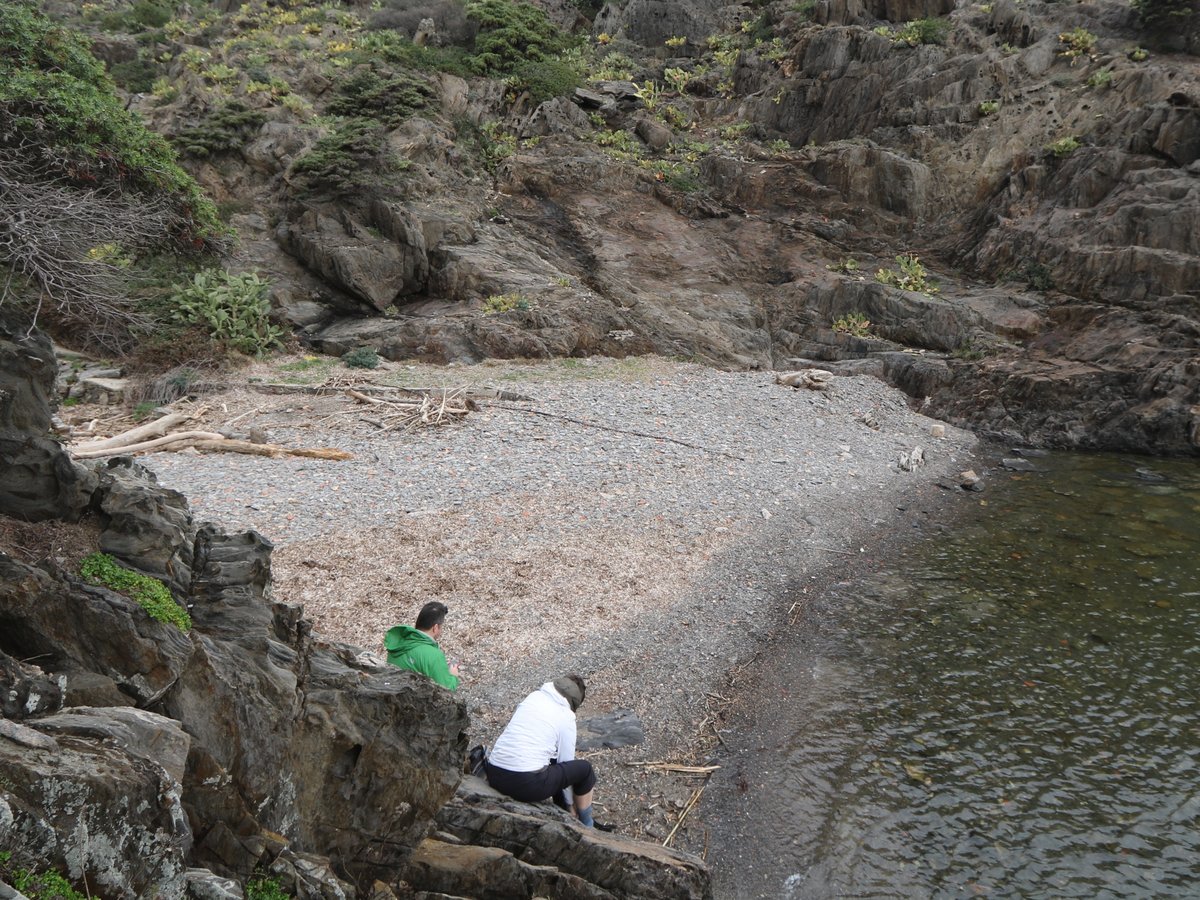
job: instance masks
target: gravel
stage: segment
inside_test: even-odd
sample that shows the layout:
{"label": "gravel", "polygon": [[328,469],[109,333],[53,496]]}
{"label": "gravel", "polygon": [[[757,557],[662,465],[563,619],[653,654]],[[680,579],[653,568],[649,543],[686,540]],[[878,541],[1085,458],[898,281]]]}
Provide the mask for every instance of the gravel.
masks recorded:
{"label": "gravel", "polygon": [[[631,709],[645,726],[644,744],[589,754],[598,767],[597,816],[630,835],[665,840],[704,780],[641,765],[650,762],[703,763],[719,742],[730,704],[771,700],[738,695],[738,675],[775,632],[801,622],[806,603],[831,578],[844,580],[919,529],[930,528],[949,493],[936,488],[970,465],[975,437],[947,424],[943,438],[930,436],[934,421],[912,410],[902,394],[869,376],[835,377],[823,391],[777,385],[771,373],[729,372],[653,358],[442,367],[390,365],[366,376],[381,383],[502,390],[531,400],[485,400],[457,426],[382,433],[363,419],[372,415],[342,394],[264,394],[250,380],[277,381],[280,366],[247,372],[247,384],[205,399],[202,427],[262,428],[274,444],[347,449],[354,458],[341,462],[192,452],[150,454],[140,460],[191,501],[196,517],[235,530],[254,528],[274,542],[275,599],[302,604],[320,634],[380,653],[383,632],[394,623],[411,623],[422,603],[439,598],[451,608],[443,645],[467,675],[459,693],[471,712],[473,741],[493,741],[520,697],[554,675],[577,670],[590,684],[581,718]],[[673,844],[703,852],[704,823],[693,816],[673,838]],[[909,473],[898,466],[900,455],[917,447],[924,450],[925,465]]]}

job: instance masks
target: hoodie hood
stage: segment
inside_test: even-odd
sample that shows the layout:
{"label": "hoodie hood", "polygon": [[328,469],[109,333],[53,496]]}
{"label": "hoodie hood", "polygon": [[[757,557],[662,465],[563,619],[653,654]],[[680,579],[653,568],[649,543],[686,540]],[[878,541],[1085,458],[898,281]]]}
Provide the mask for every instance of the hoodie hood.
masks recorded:
{"label": "hoodie hood", "polygon": [[574,714],[583,701],[584,695],[579,686],[575,681],[567,677],[560,677],[543,685],[542,690],[548,691],[556,700],[565,701]]}
{"label": "hoodie hood", "polygon": [[384,645],[389,654],[401,654],[412,649],[417,646],[424,645],[438,646],[436,642],[431,637],[412,626],[398,625],[388,630],[385,636]]}

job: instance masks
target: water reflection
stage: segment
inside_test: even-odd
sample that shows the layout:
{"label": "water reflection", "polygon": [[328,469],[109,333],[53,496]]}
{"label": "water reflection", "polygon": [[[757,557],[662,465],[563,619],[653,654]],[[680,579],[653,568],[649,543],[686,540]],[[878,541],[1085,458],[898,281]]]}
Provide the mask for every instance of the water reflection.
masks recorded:
{"label": "water reflection", "polygon": [[801,897],[1075,897],[1200,896],[1200,473],[1195,463],[1064,455],[1038,460],[1040,472],[1019,475],[986,494],[980,517],[950,538],[924,545],[906,571],[845,588],[814,615],[813,632],[795,652],[780,695],[796,699],[787,716],[770,724],[742,766],[758,776],[734,859],[716,853],[718,869],[739,868],[737,879],[723,878],[722,895]]}

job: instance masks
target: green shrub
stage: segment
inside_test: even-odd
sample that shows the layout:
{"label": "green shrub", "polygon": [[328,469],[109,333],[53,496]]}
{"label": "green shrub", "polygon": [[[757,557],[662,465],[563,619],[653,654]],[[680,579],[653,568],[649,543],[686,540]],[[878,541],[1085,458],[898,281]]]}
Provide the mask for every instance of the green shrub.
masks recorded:
{"label": "green shrub", "polygon": [[1061,158],[1069,155],[1080,147],[1080,143],[1076,137],[1072,136],[1067,136],[1049,144],[1046,149],[1051,152],[1054,156]]}
{"label": "green shrub", "polygon": [[361,347],[346,352],[341,358],[344,364],[350,368],[376,369],[380,364],[380,358],[374,349]]}
{"label": "green shrub", "polygon": [[151,618],[161,622],[174,625],[186,633],[192,626],[190,617],[186,610],[175,601],[162,581],[123,567],[110,555],[97,552],[83,558],[80,567],[80,574],[89,584],[100,585],[127,596],[139,604]]}
{"label": "green shrub", "polygon": [[370,119],[352,118],[337,124],[333,131],[316,142],[314,146],[293,164],[292,172],[303,179],[310,190],[326,190],[338,194],[353,193],[364,188],[378,185],[380,172],[384,165],[383,153],[385,128]]}
{"label": "green shrub", "polygon": [[183,155],[195,158],[204,158],[241,149],[261,128],[267,117],[262,111],[250,109],[240,102],[232,101],[210,112],[199,125],[181,130],[174,142]]}
{"label": "green shrub", "polygon": [[197,273],[189,284],[177,290],[168,302],[173,311],[172,316],[175,321],[184,324],[198,324],[206,328],[212,337],[245,354],[260,355],[280,342],[283,331],[269,322],[270,305],[268,297],[269,284],[254,273],[231,274],[220,269],[206,269]]}
{"label": "green shrub", "polygon": [[876,273],[876,280],[880,283],[906,290],[924,293],[930,295],[937,293],[939,289],[935,282],[931,281],[927,270],[914,253],[896,255],[897,269],[879,269]]}
{"label": "green shrub", "polygon": [[546,61],[578,42],[554,25],[543,10],[528,3],[511,0],[467,0],[467,16],[478,24],[479,30],[476,36],[471,66],[479,74],[494,76],[510,75],[524,65]]}
{"label": "green shrub", "polygon": [[513,85],[519,89],[528,91],[533,102],[538,103],[554,98],[570,94],[584,82],[579,68],[574,64],[562,58],[552,58],[537,62],[531,61],[520,64],[515,69],[511,77]]}
{"label": "green shrub", "polygon": [[1148,51],[1140,47],[1135,47],[1127,52],[1127,58],[1135,62],[1142,62],[1148,59],[1150,55]]}
{"label": "green shrub", "polygon": [[284,891],[278,878],[261,875],[255,875],[246,882],[244,893],[245,900],[290,900],[291,896]]}
{"label": "green shrub", "polygon": [[328,112],[334,115],[375,119],[393,128],[417,111],[427,107],[436,94],[424,79],[409,74],[384,70],[369,65],[359,67],[337,86],[337,94],[328,107]]}
{"label": "green shrub", "polygon": [[157,76],[157,66],[152,62],[139,54],[134,60],[112,64],[109,70],[110,76],[119,87],[131,93],[147,93],[152,90]]}
{"label": "green shrub", "polygon": [[996,100],[981,101],[978,107],[978,112],[981,117],[987,117],[996,113],[1000,107],[1000,101]]}
{"label": "green shrub", "polygon": [[870,322],[865,315],[859,312],[852,312],[834,321],[832,325],[834,331],[858,337],[865,337],[870,335]]}
{"label": "green shrub", "polygon": [[1113,76],[1113,69],[1103,69],[1094,73],[1088,78],[1086,83],[1089,87],[1096,88],[1106,87],[1111,83]]}
{"label": "green shrub", "polygon": [[858,274],[860,267],[858,261],[851,257],[847,257],[835,264],[830,264],[826,266],[827,269],[845,274]]}
{"label": "green shrub", "polygon": [[482,311],[487,314],[505,313],[515,310],[528,310],[532,308],[530,300],[524,296],[516,293],[492,295],[483,301]]}
{"label": "green shrub", "polygon": [[214,208],[191,177],[180,168],[168,142],[147,129],[137,115],[125,109],[101,63],[92,56],[85,37],[57,25],[24,2],[0,3],[0,148],[19,148],[27,160],[36,162],[47,176],[62,179],[80,186],[105,190],[132,190],[170,198],[180,219],[172,234],[180,246],[191,248],[221,241],[225,234]]}
{"label": "green shrub", "polygon": [[1160,33],[1181,33],[1193,35],[1200,26],[1200,7],[1195,0],[1130,0],[1130,5],[1138,14],[1139,22],[1147,31]]}
{"label": "green shrub", "polygon": [[468,55],[464,49],[457,47],[438,47],[418,46],[406,37],[393,31],[375,31],[355,36],[353,49],[349,55],[352,64],[362,64],[384,62],[405,68],[429,72],[445,72],[465,77],[473,73]]}
{"label": "green shrub", "polygon": [[895,40],[913,47],[926,44],[939,45],[944,44],[950,29],[949,20],[936,18],[927,18],[908,22],[895,34]]}
{"label": "green shrub", "polygon": [[1092,58],[1095,54],[1096,36],[1082,27],[1077,27],[1071,31],[1060,33],[1058,39],[1061,46],[1059,54],[1071,60],[1071,66],[1075,64],[1080,58],[1085,56]]}

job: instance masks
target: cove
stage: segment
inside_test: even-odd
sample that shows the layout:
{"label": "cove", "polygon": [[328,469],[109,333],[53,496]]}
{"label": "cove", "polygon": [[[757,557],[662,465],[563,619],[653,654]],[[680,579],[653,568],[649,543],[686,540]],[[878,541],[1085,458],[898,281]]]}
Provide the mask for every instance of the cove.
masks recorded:
{"label": "cove", "polygon": [[707,803],[717,897],[1121,897],[1196,896],[1200,846],[1200,467],[1194,461],[1062,453],[1034,460],[1037,472],[995,474],[973,511],[946,534],[922,540],[897,567],[834,585],[770,653],[775,662],[755,675],[753,722],[729,738]]}

